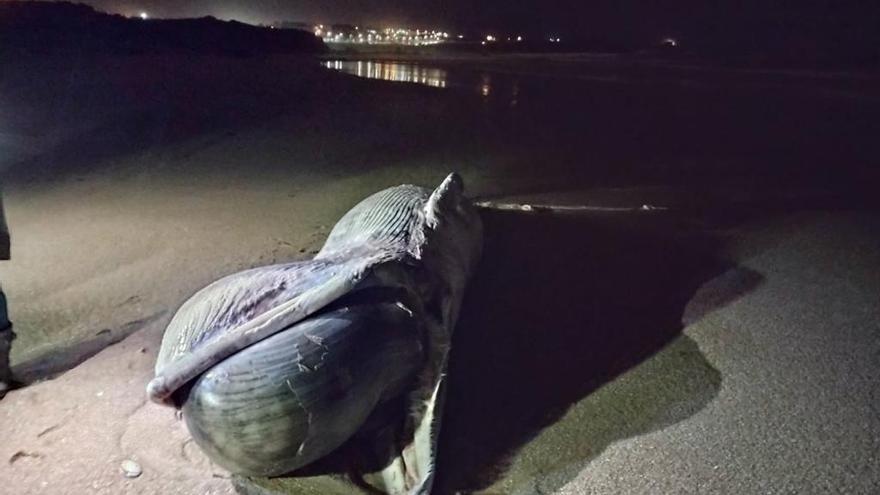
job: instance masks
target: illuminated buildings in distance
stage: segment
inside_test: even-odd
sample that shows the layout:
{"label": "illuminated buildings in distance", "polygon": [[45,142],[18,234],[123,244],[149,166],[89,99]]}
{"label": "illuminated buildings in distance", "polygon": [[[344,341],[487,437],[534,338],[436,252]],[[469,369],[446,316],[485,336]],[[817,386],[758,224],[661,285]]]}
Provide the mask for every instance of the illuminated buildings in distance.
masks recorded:
{"label": "illuminated buildings in distance", "polygon": [[424,45],[431,45],[445,42],[449,37],[448,33],[443,31],[400,28],[391,28],[377,29],[365,27],[346,25],[319,25],[314,26],[314,34],[322,38],[325,43],[368,44]]}

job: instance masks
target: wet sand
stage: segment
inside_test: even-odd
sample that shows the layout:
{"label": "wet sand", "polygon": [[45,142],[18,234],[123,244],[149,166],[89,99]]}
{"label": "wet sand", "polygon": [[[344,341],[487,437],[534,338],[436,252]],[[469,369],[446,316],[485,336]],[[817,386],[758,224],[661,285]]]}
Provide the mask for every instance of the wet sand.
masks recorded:
{"label": "wet sand", "polygon": [[[462,173],[472,196],[502,201],[623,206],[660,205],[669,210],[565,215],[485,211],[488,249],[470,290],[455,342],[437,492],[480,490],[489,493],[824,492],[869,493],[880,481],[876,459],[880,421],[877,415],[878,227],[872,181],[878,104],[861,93],[842,95],[805,83],[790,94],[777,85],[743,88],[739,85],[631,84],[496,74],[491,94],[357,79],[327,71],[311,58],[206,59],[129,57],[94,60],[46,60],[15,64],[0,75],[0,166],[13,255],[0,269],[17,333],[12,362],[24,382],[61,376],[12,392],[0,404],[0,473],[21,493],[231,493],[227,475],[201,457],[170,410],[144,403],[143,393],[164,326],[182,300],[209,281],[243,268],[308,257],[344,210],[372,191],[404,182],[433,185],[452,169]],[[117,466],[132,457],[144,466],[142,478],[124,479]]]}

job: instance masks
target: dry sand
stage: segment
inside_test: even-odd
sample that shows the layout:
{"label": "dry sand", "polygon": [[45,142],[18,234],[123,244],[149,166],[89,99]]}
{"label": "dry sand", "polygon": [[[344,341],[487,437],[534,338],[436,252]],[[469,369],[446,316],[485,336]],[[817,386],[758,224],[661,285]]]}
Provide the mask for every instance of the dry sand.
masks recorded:
{"label": "dry sand", "polygon": [[[602,130],[585,112],[543,131],[530,120],[545,121],[541,89],[522,117],[506,101],[412,86],[396,87],[319,72],[313,62],[298,58],[46,60],[8,65],[0,77],[0,139],[5,208],[12,239],[12,259],[0,268],[18,334],[12,360],[22,380],[40,380],[95,355],[62,375],[12,392],[0,404],[0,478],[12,494],[232,493],[228,475],[201,456],[172,411],[143,402],[162,328],[182,300],[209,281],[242,268],[307,257],[320,245],[329,226],[354,202],[380,188],[404,182],[432,185],[452,169],[461,171],[473,195],[538,203],[670,206],[670,211],[571,215],[486,212],[487,256],[471,288],[455,343],[438,481],[439,493],[476,490],[494,494],[569,493],[873,493],[880,485],[878,400],[880,223],[857,187],[876,143],[838,151],[847,166],[825,184],[826,173],[805,174],[785,197],[756,186],[784,181],[793,169],[758,175],[755,170],[781,156],[795,164],[828,159],[814,148],[779,154],[820,134],[833,144],[856,138],[828,132],[870,124],[876,103],[824,95],[812,110],[800,107],[804,93],[776,103],[780,110],[799,108],[800,126],[770,139],[762,136],[773,125],[760,122],[762,102],[732,101],[699,113],[719,95],[711,91],[684,105],[680,89],[667,89],[680,115],[707,119],[728,109],[755,126],[739,135],[686,149],[670,130],[648,135],[661,116],[640,113],[650,98],[587,85],[581,90],[608,97],[587,102],[604,122],[618,108],[636,128],[610,122],[607,136],[577,136]],[[695,171],[713,145],[721,147],[709,173],[734,169],[717,188]],[[554,112],[584,96],[567,86],[547,106]],[[127,480],[119,469],[124,459],[137,460],[144,473]],[[621,182],[621,177],[651,169],[651,184]],[[825,123],[827,106],[851,123]],[[739,129],[736,121],[705,132]],[[698,133],[701,121],[683,126]]]}

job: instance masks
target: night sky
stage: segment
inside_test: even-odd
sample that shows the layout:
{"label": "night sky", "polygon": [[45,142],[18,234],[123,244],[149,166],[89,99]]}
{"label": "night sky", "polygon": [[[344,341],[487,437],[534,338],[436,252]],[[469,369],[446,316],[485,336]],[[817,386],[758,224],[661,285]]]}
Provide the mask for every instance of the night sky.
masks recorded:
{"label": "night sky", "polygon": [[468,40],[481,39],[489,34],[500,37],[521,35],[528,41],[539,43],[553,37],[561,37],[564,42],[559,48],[572,51],[603,51],[625,53],[660,47],[663,39],[674,38],[681,53],[732,63],[739,61],[786,63],[810,60],[819,65],[880,66],[880,1],[874,0],[491,0],[133,0],[80,0],[102,11],[134,17],[145,11],[151,18],[212,17],[255,24],[266,24],[293,21],[327,24],[353,24],[378,28],[399,27],[443,30],[455,35],[464,34]]}
{"label": "night sky", "polygon": [[640,37],[673,36],[691,32],[708,32],[722,25],[728,29],[793,32],[801,32],[811,36],[828,36],[847,35],[852,31],[869,32],[880,27],[877,2],[860,0],[747,0],[731,1],[679,0],[488,0],[477,1],[457,0],[213,0],[89,0],[85,1],[101,10],[131,15],[143,10],[155,17],[187,17],[207,15],[253,23],[295,20],[329,23],[350,23],[369,24],[379,27],[401,24],[411,27],[440,28],[451,31],[467,30],[482,31],[487,30],[556,33],[563,36],[613,36],[625,38]]}

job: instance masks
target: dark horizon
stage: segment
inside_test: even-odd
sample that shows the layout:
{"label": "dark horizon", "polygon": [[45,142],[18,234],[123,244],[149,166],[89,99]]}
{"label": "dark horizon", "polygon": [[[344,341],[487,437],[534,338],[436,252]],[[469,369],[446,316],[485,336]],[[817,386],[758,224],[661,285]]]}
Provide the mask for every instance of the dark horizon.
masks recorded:
{"label": "dark horizon", "polygon": [[106,12],[134,16],[143,11],[153,17],[169,18],[210,16],[256,24],[264,24],[287,21],[364,24],[382,27],[399,25],[455,31],[544,32],[570,37],[607,37],[621,39],[651,39],[661,36],[682,36],[707,33],[720,28],[745,38],[750,30],[761,36],[795,35],[823,40],[841,37],[863,39],[866,44],[871,43],[869,36],[880,29],[880,8],[872,2],[849,2],[845,5],[827,0],[813,0],[801,2],[780,2],[773,6],[756,0],[711,5],[697,0],[684,0],[671,7],[632,0],[579,2],[572,0],[545,1],[529,0],[513,3],[494,0],[471,2],[460,0],[427,0],[416,5],[400,0],[369,1],[363,0],[341,0],[292,2],[280,0],[196,0],[189,2],[162,0],[85,0],[84,3]]}

